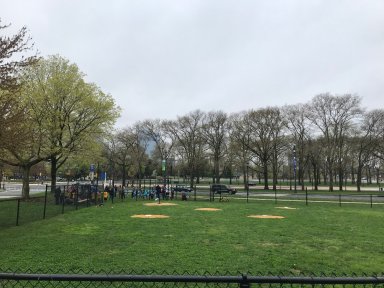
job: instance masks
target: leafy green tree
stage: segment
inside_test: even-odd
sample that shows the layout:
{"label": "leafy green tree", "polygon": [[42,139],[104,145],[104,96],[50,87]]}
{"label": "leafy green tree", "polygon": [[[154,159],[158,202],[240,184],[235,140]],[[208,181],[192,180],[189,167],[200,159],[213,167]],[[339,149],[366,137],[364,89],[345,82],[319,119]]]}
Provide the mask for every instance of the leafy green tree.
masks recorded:
{"label": "leafy green tree", "polygon": [[18,127],[13,127],[9,132],[18,136],[18,141],[13,144],[15,145],[7,145],[0,151],[1,161],[12,166],[17,166],[21,168],[23,175],[23,183],[22,196],[25,198],[29,198],[29,180],[31,167],[40,162],[48,159],[49,151],[49,146],[46,140],[46,132],[41,124],[44,123],[44,114],[34,114],[29,105],[27,97],[28,93],[22,87],[21,96],[19,100],[19,105],[24,108],[23,118],[19,123]]}
{"label": "leafy green tree", "polygon": [[21,89],[21,99],[27,118],[24,125],[26,133],[22,143],[22,147],[9,147],[8,151],[11,156],[7,158],[7,164],[21,166],[24,172],[23,189],[23,197],[29,197],[29,171],[31,166],[43,160],[49,160],[51,164],[51,171],[52,187],[55,188],[57,169],[61,167],[71,155],[84,153],[89,150],[105,131],[111,127],[119,116],[120,111],[111,96],[102,92],[95,84],[84,82],[84,76],[76,65],[59,56],[51,56],[26,69],[23,74],[23,85]]}
{"label": "leafy green tree", "polygon": [[[27,30],[24,26],[13,35],[6,35],[6,30],[11,25],[3,25],[0,18],[0,158],[7,158],[4,154],[4,149],[9,148],[14,148],[20,144],[23,137],[25,137],[25,131],[21,129],[23,125],[19,124],[25,119],[25,112],[23,107],[20,103],[19,96],[20,98],[19,90],[21,83],[19,76],[21,69],[30,65],[38,61],[38,57],[35,55],[27,56],[26,54],[34,49],[30,38],[27,34]],[[0,171],[0,183],[2,180],[2,171]]]}
{"label": "leafy green tree", "polygon": [[76,65],[59,56],[51,56],[48,58],[40,61],[39,64],[28,70],[26,76],[28,80],[26,85],[29,92],[29,102],[34,114],[38,115],[43,113],[44,117],[41,127],[46,133],[46,137],[49,147],[48,157],[51,162],[51,171],[52,187],[55,187],[56,175],[57,169],[61,167],[73,153],[84,153],[96,141],[101,138],[103,133],[111,128],[120,114],[120,110],[115,104],[114,100],[111,96],[101,91],[101,89],[92,83],[85,83],[83,74]]}

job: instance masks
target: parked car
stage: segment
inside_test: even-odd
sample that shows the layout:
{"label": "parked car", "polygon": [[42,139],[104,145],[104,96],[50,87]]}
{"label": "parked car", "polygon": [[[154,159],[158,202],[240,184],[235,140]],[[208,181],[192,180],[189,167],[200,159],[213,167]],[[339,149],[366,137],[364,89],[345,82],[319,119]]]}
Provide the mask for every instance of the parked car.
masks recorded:
{"label": "parked car", "polygon": [[211,187],[211,191],[215,193],[219,194],[223,193],[236,194],[237,190],[235,188],[231,188],[229,185],[221,184],[212,184]]}
{"label": "parked car", "polygon": [[255,186],[259,184],[257,180],[249,180],[248,183],[249,186]]}
{"label": "parked car", "polygon": [[193,189],[185,185],[177,185],[174,187],[172,187],[172,190],[175,192],[192,192],[193,190]]}

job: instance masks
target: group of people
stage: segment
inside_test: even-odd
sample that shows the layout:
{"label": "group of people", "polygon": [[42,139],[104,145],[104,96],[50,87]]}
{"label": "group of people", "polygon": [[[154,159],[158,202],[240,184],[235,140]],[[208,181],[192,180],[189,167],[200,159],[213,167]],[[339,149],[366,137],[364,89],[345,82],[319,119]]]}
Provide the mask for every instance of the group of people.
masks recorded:
{"label": "group of people", "polygon": [[103,196],[104,201],[106,201],[109,199],[113,202],[115,197],[117,197],[120,199],[125,199],[127,194],[128,194],[128,188],[120,185],[119,188],[117,185],[111,186],[106,185],[104,189]]}
{"label": "group of people", "polygon": [[[156,185],[151,188],[139,188],[132,186],[131,194],[131,198],[139,198],[151,200],[153,199],[156,200],[162,199],[164,200],[169,199],[173,199],[174,195],[173,191],[170,192],[165,185],[159,186],[161,185]],[[113,202],[116,197],[123,200],[129,193],[128,187],[120,185],[120,186],[115,185],[111,186],[107,185],[104,189],[103,196],[104,201],[111,200],[113,204]]]}
{"label": "group of people", "polygon": [[156,192],[156,198],[157,200],[161,198],[160,197],[164,200],[166,199],[170,199],[172,200],[174,198],[173,191],[171,191],[171,196],[168,190],[166,189],[166,185],[163,185],[161,188],[160,185],[156,185],[154,188],[154,189]]}
{"label": "group of people", "polygon": [[165,185],[161,186],[159,185],[155,185],[154,187],[148,188],[140,189],[142,188],[137,188],[133,185],[131,196],[133,198],[140,198],[152,200],[152,199],[157,200],[161,199],[166,200],[170,199],[172,200],[174,196],[173,191],[169,192]]}

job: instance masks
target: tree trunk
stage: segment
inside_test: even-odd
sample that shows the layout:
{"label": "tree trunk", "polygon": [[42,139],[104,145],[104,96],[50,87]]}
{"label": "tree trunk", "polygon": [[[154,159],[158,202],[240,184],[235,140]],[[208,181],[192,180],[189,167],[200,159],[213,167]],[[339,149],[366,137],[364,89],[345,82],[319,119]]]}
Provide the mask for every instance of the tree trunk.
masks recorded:
{"label": "tree trunk", "polygon": [[[126,166],[124,163],[122,166],[122,186],[124,186],[125,188],[126,184]],[[99,175],[96,176],[99,177]],[[98,171],[97,173],[99,173]]]}
{"label": "tree trunk", "polygon": [[371,168],[372,167],[368,166],[367,177],[367,183],[372,184],[372,177]]}
{"label": "tree trunk", "polygon": [[351,170],[352,184],[355,184],[355,180],[356,182],[355,177],[355,173],[353,164],[352,163]]}
{"label": "tree trunk", "polygon": [[30,197],[30,189],[29,184],[30,168],[32,168],[28,165],[24,166],[21,166],[23,174],[23,179],[22,194],[22,198],[27,199],[31,198]]}
{"label": "tree trunk", "polygon": [[334,161],[333,157],[329,156],[327,156],[327,164],[326,166],[327,170],[325,174],[328,173],[329,187],[329,191],[332,192],[334,191],[334,179],[336,172],[335,174],[334,167]]}
{"label": "tree trunk", "polygon": [[340,168],[339,171],[339,191],[342,191],[343,189],[343,182],[344,178],[342,168]]}
{"label": "tree trunk", "polygon": [[315,191],[318,191],[318,187],[320,176],[319,170],[317,165],[314,165],[314,187]]}
{"label": "tree trunk", "polygon": [[357,178],[356,176],[357,180],[356,178],[357,191],[360,192],[361,192],[361,185],[362,173],[363,165],[361,165],[359,164],[357,168]]}
{"label": "tree trunk", "polygon": [[333,175],[334,177],[333,172],[333,168],[330,164],[329,167],[329,191],[332,192],[333,192],[333,184],[334,182]]}
{"label": "tree trunk", "polygon": [[278,176],[277,169],[278,171],[277,166],[278,166],[277,161],[277,157],[275,154],[274,156],[272,168],[273,174],[273,190],[276,191],[277,189],[277,180]]}
{"label": "tree trunk", "polygon": [[244,189],[247,189],[247,183],[248,185],[247,181],[248,181],[247,177],[249,177],[249,167],[247,165],[243,165],[242,168],[243,172],[242,170],[243,174],[243,181]]}
{"label": "tree trunk", "polygon": [[220,183],[220,174],[219,163],[219,159],[216,155],[214,161],[214,171],[215,183]]}
{"label": "tree trunk", "polygon": [[268,179],[268,166],[265,160],[263,167],[264,184],[264,188],[265,190],[269,190]]}
{"label": "tree trunk", "polygon": [[51,190],[52,194],[54,192],[56,187],[57,169],[57,160],[54,156],[50,158],[51,162]]}

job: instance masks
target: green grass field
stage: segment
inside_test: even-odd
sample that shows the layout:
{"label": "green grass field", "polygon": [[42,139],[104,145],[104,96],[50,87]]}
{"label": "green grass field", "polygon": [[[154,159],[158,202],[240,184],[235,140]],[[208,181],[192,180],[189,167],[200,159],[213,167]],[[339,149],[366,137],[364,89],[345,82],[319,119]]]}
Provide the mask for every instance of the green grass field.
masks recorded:
{"label": "green grass field", "polygon": [[[125,202],[107,203],[102,207],[94,206],[15,227],[6,228],[0,230],[1,249],[0,256],[2,269],[18,271],[32,270],[69,272],[78,270],[95,271],[100,269],[114,271],[136,271],[139,275],[144,271],[154,271],[171,274],[177,272],[235,274],[245,272],[256,274],[313,274],[368,274],[384,272],[384,236],[384,206],[351,205],[339,207],[335,204],[312,204],[308,206],[300,202],[276,204],[272,201],[251,201],[247,203],[233,199],[229,202],[189,201],[174,201],[175,206],[144,206],[155,201],[136,201],[129,199]],[[150,215],[158,214],[170,216],[164,219],[143,219],[130,217],[137,214]],[[282,219],[260,219],[246,217],[250,215],[272,215],[286,217]],[[217,208],[222,210],[214,211],[199,211],[195,208]],[[280,208],[287,206],[297,209]]]}

